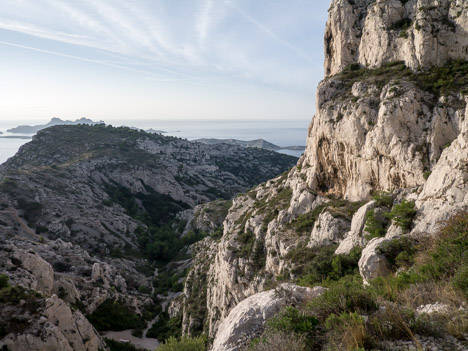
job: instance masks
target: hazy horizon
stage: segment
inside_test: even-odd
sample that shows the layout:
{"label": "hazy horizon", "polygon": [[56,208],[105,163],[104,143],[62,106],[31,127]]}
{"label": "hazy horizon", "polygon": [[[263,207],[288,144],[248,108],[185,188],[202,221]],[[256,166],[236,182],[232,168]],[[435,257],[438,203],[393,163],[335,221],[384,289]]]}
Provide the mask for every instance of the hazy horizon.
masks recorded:
{"label": "hazy horizon", "polygon": [[0,71],[4,96],[0,104],[0,120],[47,120],[54,116],[69,120],[85,116],[92,119],[152,119],[158,118],[169,119],[217,119],[310,120],[314,114],[316,85],[323,78],[323,38],[328,2],[313,3],[305,0],[281,1],[203,0],[172,2],[139,0],[130,2],[121,0],[88,1],[67,3],[48,0],[25,2],[7,0],[0,3],[0,51],[3,61]]}

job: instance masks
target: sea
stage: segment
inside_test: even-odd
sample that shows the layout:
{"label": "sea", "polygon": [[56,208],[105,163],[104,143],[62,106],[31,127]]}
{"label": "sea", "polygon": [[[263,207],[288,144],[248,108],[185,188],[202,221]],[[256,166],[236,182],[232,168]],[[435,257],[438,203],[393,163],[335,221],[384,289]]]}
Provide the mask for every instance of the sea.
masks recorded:
{"label": "sea", "polygon": [[[307,127],[310,121],[300,120],[261,121],[229,120],[218,121],[208,120],[118,120],[108,119],[104,121],[107,125],[136,127],[145,130],[151,129],[163,131],[163,135],[174,136],[190,140],[206,138],[250,140],[262,139],[282,147],[293,146],[306,146]],[[30,141],[33,135],[29,134],[15,134],[9,133],[5,130],[21,125],[35,125],[48,123],[49,121],[0,121],[0,143],[0,164],[4,162],[15,154],[22,145]],[[302,156],[303,150],[279,150],[278,152],[298,157]]]}

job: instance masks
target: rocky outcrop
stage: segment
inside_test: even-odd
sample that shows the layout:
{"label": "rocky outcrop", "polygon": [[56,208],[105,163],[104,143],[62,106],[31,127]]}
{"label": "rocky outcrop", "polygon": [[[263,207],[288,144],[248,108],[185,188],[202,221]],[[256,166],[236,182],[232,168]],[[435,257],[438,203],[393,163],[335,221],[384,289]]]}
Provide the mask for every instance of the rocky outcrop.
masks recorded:
{"label": "rocky outcrop", "polygon": [[361,257],[358,264],[359,266],[359,271],[363,279],[364,284],[368,284],[368,281],[374,278],[381,276],[385,276],[391,272],[391,268],[389,263],[383,254],[378,251],[378,248],[384,243],[390,241],[385,238],[373,238],[367,245],[362,252]]}
{"label": "rocky outcrop", "polygon": [[310,236],[310,240],[307,246],[310,247],[316,247],[333,244],[339,243],[343,238],[343,233],[345,233],[349,230],[350,226],[350,222],[340,217],[335,218],[330,212],[324,211],[318,218],[314,225],[314,227]]}
{"label": "rocky outcrop", "polygon": [[325,289],[321,287],[309,288],[301,287],[291,284],[282,284],[275,289],[266,291],[253,295],[239,303],[234,309],[232,309],[228,316],[221,324],[213,344],[212,351],[235,351],[240,350],[243,345],[249,341],[249,337],[262,330],[267,319],[272,317],[287,305],[299,305],[320,295]]}
{"label": "rocky outcrop", "polygon": [[16,281],[16,283],[28,288],[36,290],[45,294],[46,295],[50,295],[53,289],[54,279],[54,273],[51,265],[43,259],[38,254],[33,251],[17,250],[10,256],[10,262],[6,263],[13,268],[12,273],[12,280]]}
{"label": "rocky outcrop", "polygon": [[346,235],[344,239],[340,244],[336,251],[337,254],[349,253],[353,247],[359,246],[363,247],[366,241],[363,234],[365,224],[366,220],[366,216],[368,212],[374,209],[375,205],[375,201],[370,201],[363,206],[357,211],[353,217],[351,225],[351,229]]}
{"label": "rocky outcrop", "polygon": [[[46,299],[36,298],[35,302],[30,300],[35,298],[26,295],[27,302],[23,300],[23,304],[18,307],[10,304],[2,304],[0,312],[5,327],[14,330],[1,338],[0,341],[0,347],[5,347],[9,350],[14,351],[56,350],[73,351],[95,351],[107,349],[106,344],[89,322],[79,311],[73,311],[65,302],[54,295]],[[15,330],[18,326],[18,321],[22,321],[24,329],[19,332]],[[28,306],[34,305],[40,306],[38,311],[34,309],[27,311]],[[16,319],[16,325],[9,322]]]}
{"label": "rocky outcrop", "polygon": [[384,62],[399,61],[404,61],[406,65],[414,69],[442,64],[450,59],[466,59],[468,52],[468,11],[463,0],[449,1],[412,0],[408,1],[392,0],[359,0],[351,2],[340,0],[334,0],[331,5],[325,35],[325,74],[329,76],[337,74],[349,65],[357,62],[369,68],[380,67]]}
{"label": "rocky outcrop", "polygon": [[[448,147],[444,149],[439,160],[433,169],[416,201],[419,211],[416,227],[413,230],[414,235],[434,232],[442,221],[447,220],[450,216],[459,211],[465,210],[468,206],[468,104],[464,113],[460,115],[461,124],[460,127],[461,131]],[[468,96],[466,100],[468,103]]]}
{"label": "rocky outcrop", "polygon": [[[440,99],[434,107],[435,96],[413,82],[412,74],[418,69],[431,70],[435,66],[444,66],[451,59],[466,59],[468,47],[468,11],[461,1],[438,1],[436,5],[429,1],[349,1],[335,0],[331,5],[325,38],[326,56],[325,66],[327,78],[319,86],[317,97],[317,113],[310,126],[307,147],[302,167],[310,166],[307,182],[312,187],[354,200],[366,198],[374,189],[391,190],[419,186],[425,183],[424,174],[436,164],[443,147],[460,133],[460,119],[464,112],[465,101],[459,90]],[[382,76],[385,70],[381,67],[400,60],[410,68],[405,78],[390,74]],[[359,70],[359,64],[367,68],[376,69],[374,73],[353,79],[346,68],[349,64],[356,64],[352,69]]]}

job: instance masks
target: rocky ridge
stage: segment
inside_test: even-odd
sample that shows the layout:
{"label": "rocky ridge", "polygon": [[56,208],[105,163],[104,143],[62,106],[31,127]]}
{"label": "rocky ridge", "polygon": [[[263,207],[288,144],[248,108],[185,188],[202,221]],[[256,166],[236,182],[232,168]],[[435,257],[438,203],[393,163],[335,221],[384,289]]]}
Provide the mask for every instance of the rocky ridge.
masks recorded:
{"label": "rocky ridge", "polygon": [[[185,216],[199,219],[201,229],[213,231],[215,227],[203,228],[204,216],[219,227],[225,216],[227,200],[219,200],[187,210],[197,204],[218,198],[228,198],[273,175],[287,170],[298,159],[268,151],[252,150],[224,145],[213,147],[127,128],[114,128],[102,125],[79,125],[75,126],[58,126],[42,130],[12,158],[1,166],[0,219],[0,272],[8,277],[10,288],[14,292],[21,287],[40,293],[44,301],[60,311],[59,315],[48,314],[49,307],[40,313],[39,324],[32,323],[30,329],[1,335],[2,341],[11,351],[47,347],[58,350],[77,349],[96,350],[107,347],[99,335],[84,316],[88,317],[102,330],[106,330],[106,306],[116,304],[114,309],[129,316],[129,321],[142,330],[144,325],[158,313],[159,305],[167,305],[164,287],[159,294],[153,292],[155,269],[151,262],[156,260],[161,265],[166,263],[172,253],[158,249],[167,240],[176,241],[178,246],[170,249],[184,251],[184,246],[198,239],[188,238],[191,234],[184,230]],[[51,329],[43,324],[49,320],[53,324],[62,323],[67,330]],[[182,276],[190,260],[180,267]],[[68,332],[82,336],[82,340],[69,336]],[[43,342],[39,342],[34,335],[42,334]],[[26,318],[20,314],[25,311],[20,310],[17,318]],[[157,234],[160,238],[157,244],[154,238]],[[67,347],[67,341],[76,344]],[[260,173],[262,167],[267,175]],[[2,313],[6,311],[2,303]]]}

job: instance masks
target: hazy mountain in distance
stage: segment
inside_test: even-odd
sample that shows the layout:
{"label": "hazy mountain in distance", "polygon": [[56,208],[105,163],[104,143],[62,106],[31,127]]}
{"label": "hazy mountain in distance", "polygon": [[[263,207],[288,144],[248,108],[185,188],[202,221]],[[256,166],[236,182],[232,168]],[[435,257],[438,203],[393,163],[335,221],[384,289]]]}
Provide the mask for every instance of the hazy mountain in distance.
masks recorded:
{"label": "hazy mountain in distance", "polygon": [[62,120],[60,118],[54,117],[47,124],[41,125],[37,125],[33,126],[23,125],[13,128],[7,130],[8,132],[15,133],[34,134],[41,130],[52,126],[61,125],[71,125],[86,124],[91,125],[103,123],[102,121],[98,122],[95,122],[89,119],[83,117],[74,121]]}
{"label": "hazy mountain in distance", "polygon": [[247,141],[240,140],[236,139],[226,139],[206,138],[201,139],[197,139],[193,141],[199,142],[211,145],[220,144],[224,144],[235,145],[245,147],[250,147],[259,148],[263,149],[276,151],[277,150],[286,150],[284,149],[293,150],[304,150],[306,146],[290,146],[282,147],[269,142],[263,139],[258,139]]}

